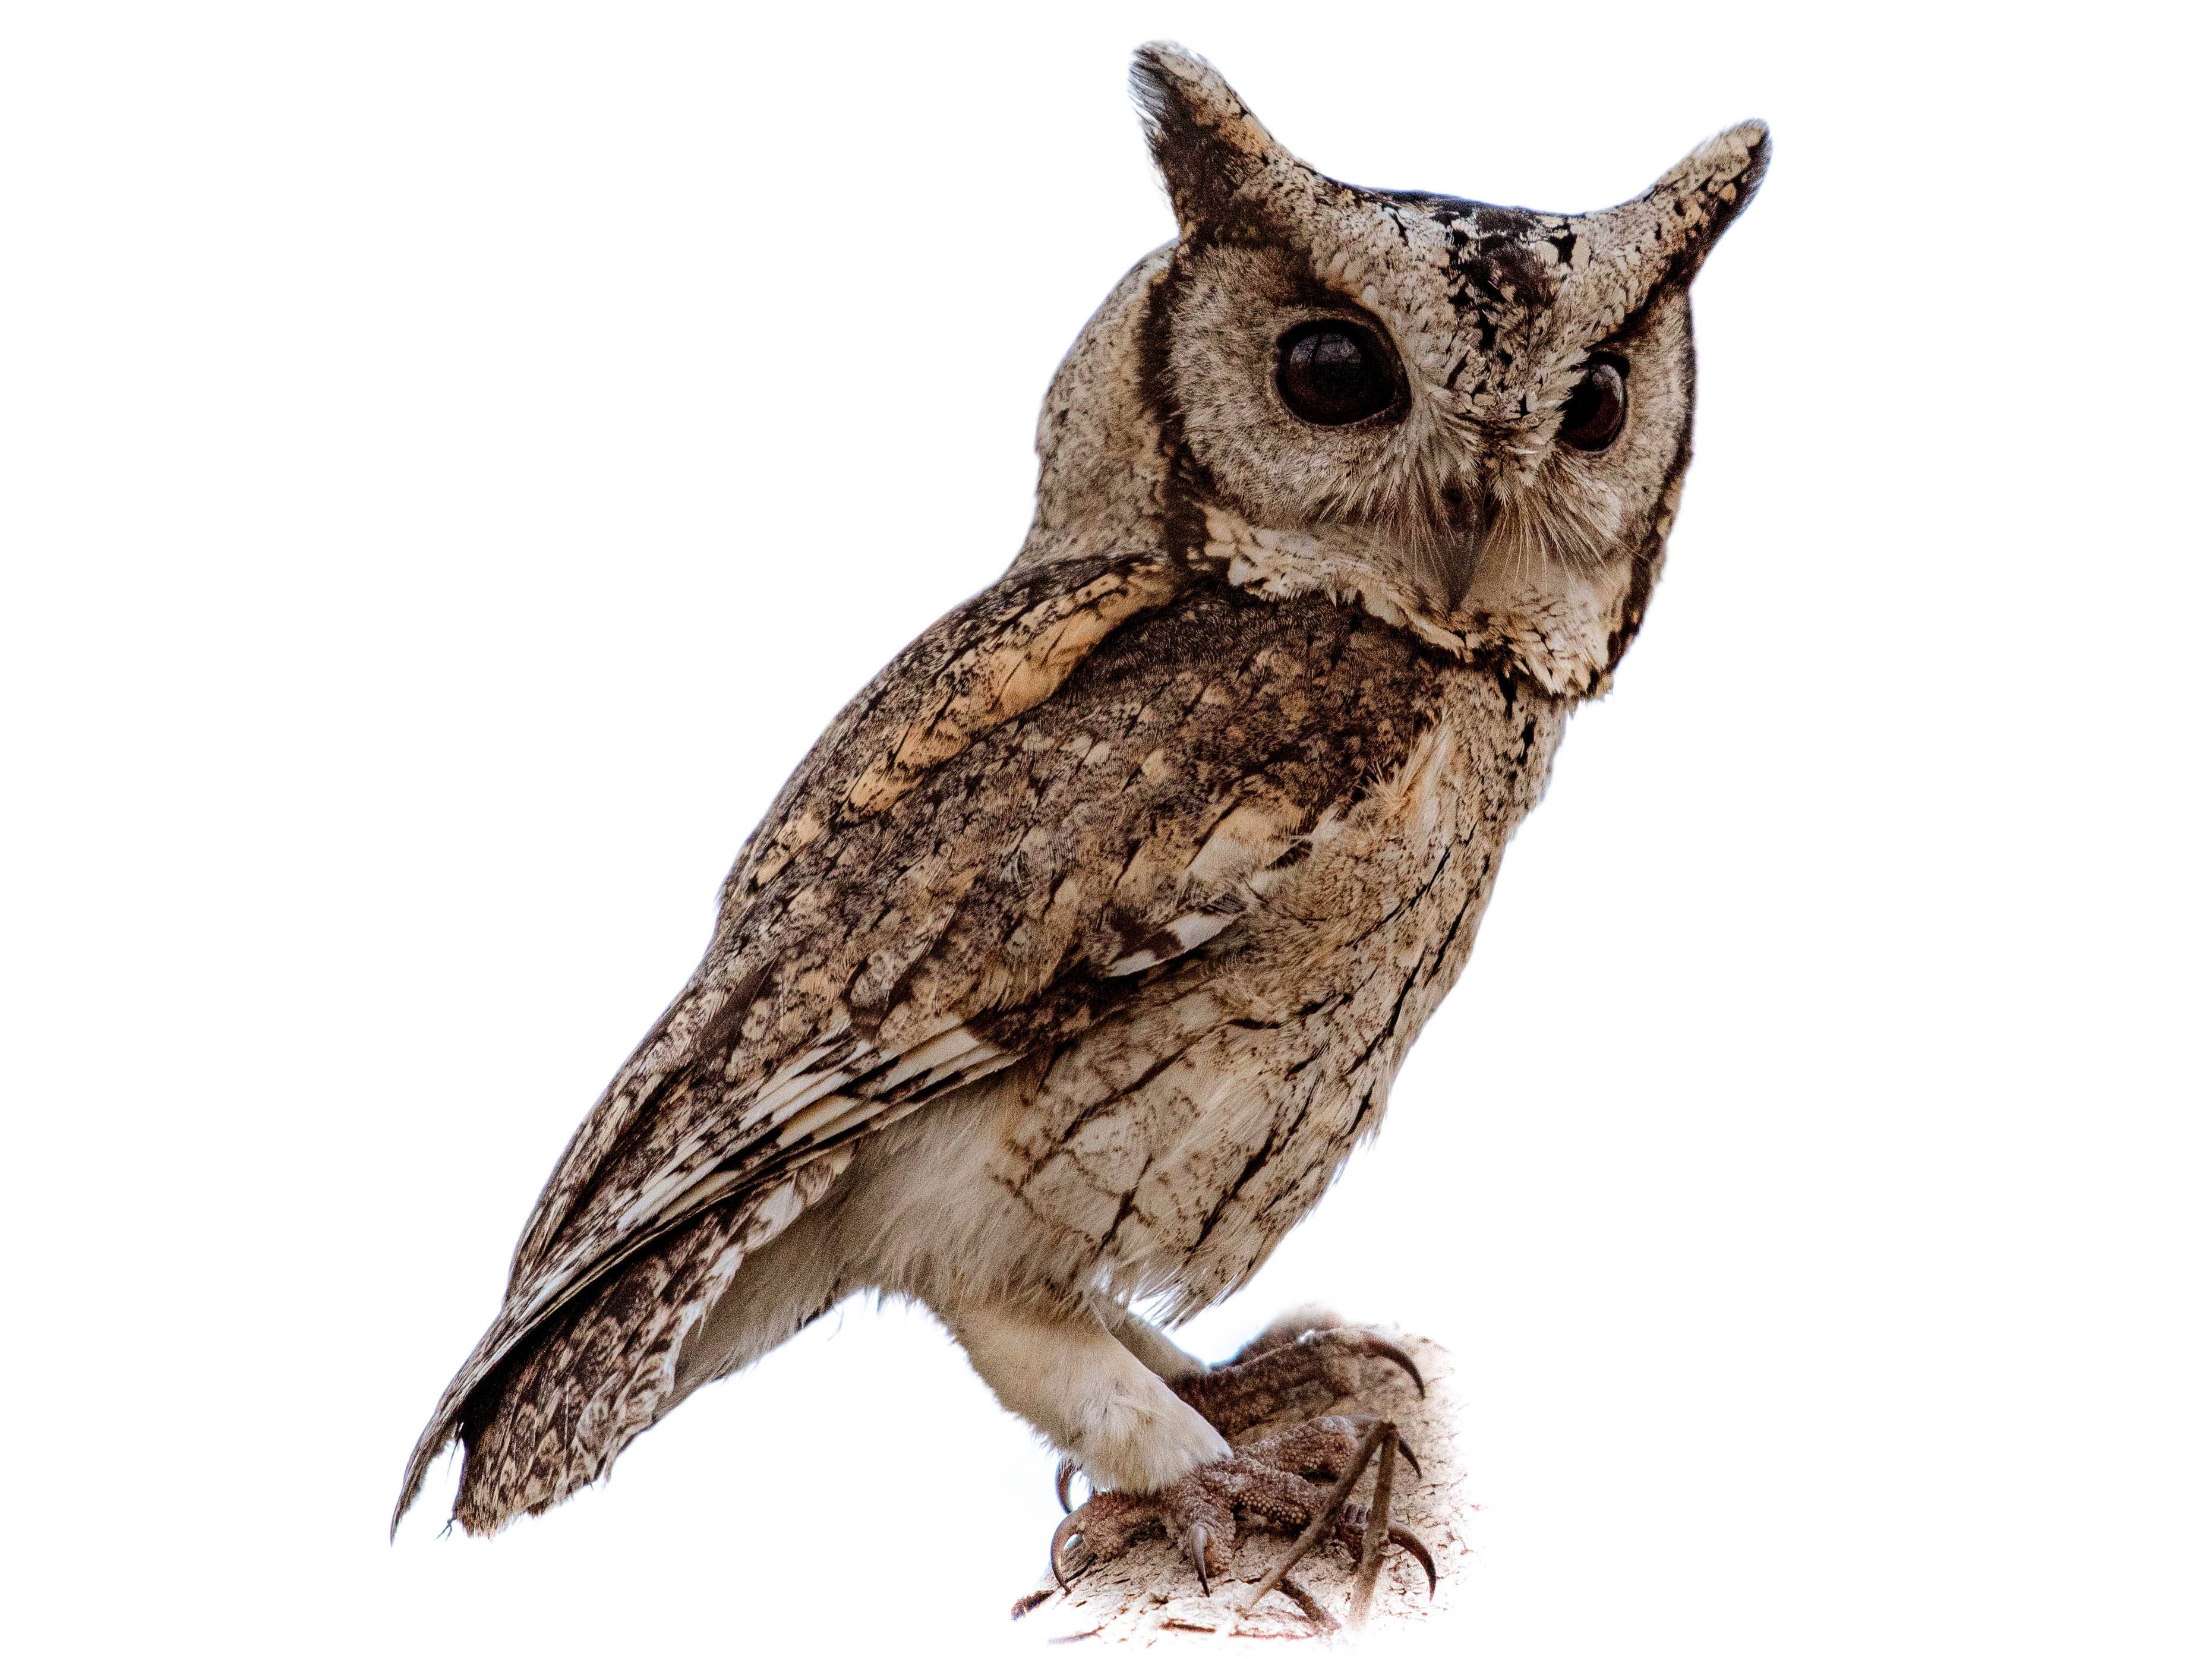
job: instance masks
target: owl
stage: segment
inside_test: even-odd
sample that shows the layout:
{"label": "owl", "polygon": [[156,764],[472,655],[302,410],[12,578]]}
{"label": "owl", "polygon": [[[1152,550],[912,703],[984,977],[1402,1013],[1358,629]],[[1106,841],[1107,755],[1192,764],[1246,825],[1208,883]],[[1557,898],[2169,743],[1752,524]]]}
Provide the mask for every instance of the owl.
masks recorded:
{"label": "owl", "polygon": [[1765,128],[1747,122],[1703,144],[1635,200],[1577,216],[1339,184],[1284,150],[1211,65],[1170,44],[1137,52],[1133,87],[1179,233],[1132,268],[1076,338],[1043,403],[1035,520],[1006,574],[918,636],[835,719],[738,856],[703,961],[574,1134],[523,1229],[499,1313],[440,1401],[407,1465],[394,1528],[444,1447],[465,1449],[454,1515],[473,1534],[558,1504],[701,1386],[735,1374],[856,1292],[910,1297],[933,1310],[1005,1407],[1029,1422],[1092,1487],[1050,1544],[1063,1574],[1165,1528],[1203,1580],[1247,1531],[1358,1530],[1323,1500],[1376,1438],[1361,1419],[1325,1417],[1246,1446],[1231,1437],[1359,1355],[1408,1362],[1376,1332],[1350,1325],[1282,1332],[1218,1366],[1186,1354],[1165,1331],[1246,1283],[1383,1119],[1394,1076],[1467,961],[1508,839],[1539,798],[1571,712],[1605,690],[1647,611],[1691,454],[1692,277],[1767,166]]}

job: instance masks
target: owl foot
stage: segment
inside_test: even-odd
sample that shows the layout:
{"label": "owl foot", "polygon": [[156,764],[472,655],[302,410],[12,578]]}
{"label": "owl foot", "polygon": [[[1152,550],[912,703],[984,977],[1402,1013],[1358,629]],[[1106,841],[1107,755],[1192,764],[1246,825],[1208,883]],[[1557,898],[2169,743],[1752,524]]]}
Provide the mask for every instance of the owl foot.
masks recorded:
{"label": "owl foot", "polygon": [[1384,1358],[1401,1367],[1424,1396],[1426,1388],[1419,1369],[1403,1350],[1375,1332],[1352,1326],[1334,1326],[1269,1343],[1270,1332],[1241,1352],[1236,1359],[1170,1386],[1227,1438],[1281,1412],[1305,1395],[1309,1404],[1326,1403],[1355,1393],[1359,1384],[1358,1361],[1370,1357]]}
{"label": "owl foot", "polygon": [[[1425,1568],[1432,1594],[1437,1581],[1433,1558],[1413,1533],[1387,1522],[1371,1528],[1366,1508],[1347,1502],[1350,1492],[1386,1435],[1397,1441],[1395,1427],[1371,1418],[1322,1417],[1243,1448],[1153,1492],[1099,1492],[1061,1522],[1052,1540],[1049,1564],[1061,1588],[1096,1562],[1117,1559],[1139,1538],[1158,1530],[1176,1540],[1197,1571],[1202,1592],[1210,1595],[1212,1579],[1227,1565],[1243,1530],[1297,1534],[1299,1540],[1263,1581],[1254,1601],[1279,1583],[1291,1567],[1326,1535],[1360,1556],[1371,1532],[1377,1560],[1383,1539],[1405,1549]],[[1315,1484],[1322,1479],[1335,1483],[1324,1490]]]}
{"label": "owl foot", "polygon": [[[1297,1406],[1313,1410],[1354,1395],[1359,1386],[1358,1361],[1368,1357],[1386,1358],[1403,1369],[1419,1394],[1425,1397],[1425,1383],[1415,1363],[1404,1351],[1372,1330],[1341,1324],[1332,1313],[1310,1307],[1286,1315],[1248,1343],[1230,1360],[1169,1386],[1227,1439]],[[1055,1489],[1063,1513],[1073,1510],[1072,1490],[1079,1467],[1073,1457],[1062,1457],[1055,1472]],[[1396,1448],[1419,1479],[1419,1461],[1401,1435]]]}

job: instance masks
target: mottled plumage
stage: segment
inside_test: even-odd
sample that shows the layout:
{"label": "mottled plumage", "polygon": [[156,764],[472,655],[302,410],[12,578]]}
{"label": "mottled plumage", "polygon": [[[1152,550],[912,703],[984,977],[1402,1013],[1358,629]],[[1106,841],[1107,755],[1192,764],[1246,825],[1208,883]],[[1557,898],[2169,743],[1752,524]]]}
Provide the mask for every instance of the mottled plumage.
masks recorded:
{"label": "mottled plumage", "polygon": [[[1643,617],[1687,462],[1691,372],[1686,284],[1764,167],[1764,130],[1743,127],[1705,147],[1637,203],[1575,219],[1336,185],[1282,152],[1211,69],[1170,48],[1139,52],[1136,84],[1182,234],[1125,278],[1075,345],[1045,403],[1037,520],[1012,570],[906,648],[825,732],[738,857],[706,959],[574,1135],[522,1237],[501,1313],[443,1397],[407,1468],[403,1513],[436,1453],[458,1434],[467,1449],[456,1514],[473,1531],[559,1501],[695,1387],[742,1366],[854,1291],[913,1295],[940,1314],[1000,1395],[1109,1487],[1163,1492],[1229,1448],[1176,1388],[1200,1370],[1127,1309],[1139,1297],[1178,1318],[1243,1285],[1380,1120],[1399,1063],[1465,962],[1506,840],[1537,798],[1573,702],[1602,688]],[[1394,403],[1358,422],[1316,425],[1291,407],[1282,342],[1316,326],[1389,343]],[[1631,386],[1627,416],[1601,454],[1557,441],[1600,359]]]}

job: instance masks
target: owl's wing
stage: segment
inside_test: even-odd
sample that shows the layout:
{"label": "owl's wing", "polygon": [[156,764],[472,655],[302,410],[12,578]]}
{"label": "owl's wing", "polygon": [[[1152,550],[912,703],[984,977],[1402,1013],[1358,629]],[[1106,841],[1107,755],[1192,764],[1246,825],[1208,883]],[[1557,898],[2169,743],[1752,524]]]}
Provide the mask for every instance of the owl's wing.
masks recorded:
{"label": "owl's wing", "polygon": [[[485,1408],[471,1396],[580,1297],[607,1297],[611,1277],[643,1278],[620,1297],[633,1324],[641,1307],[703,1306],[734,1270],[733,1251],[756,1248],[830,1182],[856,1139],[1089,1024],[1145,972],[1216,939],[1304,855],[1315,828],[1401,763],[1428,717],[1435,671],[1402,635],[1323,599],[1255,600],[1164,560],[1071,562],[1015,573],[950,615],[902,653],[834,723],[780,796],[726,882],[717,933],[699,969],[581,1126],[548,1183],[518,1249],[503,1310],[441,1402],[410,1464],[402,1512],[435,1452]],[[672,1325],[647,1357],[671,1376],[681,1330]],[[672,1256],[659,1243],[674,1235],[702,1242]],[[642,1354],[635,1330],[604,1334]]]}

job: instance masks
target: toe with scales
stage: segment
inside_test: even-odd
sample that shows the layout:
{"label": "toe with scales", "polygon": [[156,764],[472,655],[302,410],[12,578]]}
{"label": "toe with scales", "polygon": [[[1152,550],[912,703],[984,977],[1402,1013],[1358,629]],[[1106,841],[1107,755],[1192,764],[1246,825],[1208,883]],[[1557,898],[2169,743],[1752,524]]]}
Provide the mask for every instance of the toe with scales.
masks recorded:
{"label": "toe with scales", "polygon": [[1376,1332],[1350,1325],[1310,1330],[1292,1340],[1244,1352],[1237,1359],[1171,1383],[1176,1392],[1228,1438],[1298,1403],[1317,1403],[1317,1396],[1336,1401],[1355,1394],[1359,1385],[1359,1361],[1371,1358],[1385,1359],[1402,1369],[1419,1394],[1425,1395],[1425,1384],[1415,1363],[1401,1347]]}
{"label": "toe with scales", "polygon": [[[1298,1534],[1298,1543],[1263,1583],[1260,1595],[1275,1585],[1298,1558],[1328,1534],[1358,1558],[1370,1528],[1367,1510],[1347,1501],[1351,1490],[1386,1435],[1396,1443],[1395,1426],[1370,1418],[1323,1417],[1283,1431],[1200,1468],[1157,1492],[1098,1492],[1063,1520],[1053,1536],[1050,1553],[1053,1575],[1063,1589],[1094,1562],[1115,1559],[1146,1533],[1165,1531],[1191,1560],[1206,1594],[1244,1530]],[[1437,1580],[1433,1559],[1417,1536],[1386,1520],[1379,1535],[1407,1550],[1424,1567],[1432,1594]]]}

